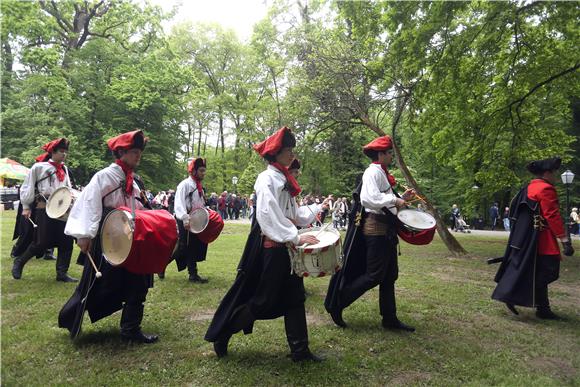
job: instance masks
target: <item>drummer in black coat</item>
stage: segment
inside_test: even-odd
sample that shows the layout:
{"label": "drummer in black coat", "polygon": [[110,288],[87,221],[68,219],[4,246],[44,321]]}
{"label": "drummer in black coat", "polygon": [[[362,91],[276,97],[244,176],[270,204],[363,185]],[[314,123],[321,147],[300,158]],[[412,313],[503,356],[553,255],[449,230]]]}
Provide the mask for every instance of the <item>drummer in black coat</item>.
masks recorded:
{"label": "drummer in black coat", "polygon": [[301,245],[319,243],[315,237],[299,235],[296,225],[304,226],[312,222],[322,206],[316,205],[298,207],[295,198],[301,190],[298,183],[290,174],[287,168],[294,159],[293,149],[297,143],[289,128],[284,127],[254,148],[269,164],[266,170],[260,173],[255,184],[257,199],[256,214],[238,269],[238,275],[234,283],[222,301],[204,338],[214,344],[214,349],[218,357],[227,356],[228,344],[232,335],[242,330],[247,334],[251,333],[255,320],[270,319],[284,316],[285,330],[293,361],[321,361],[309,350],[304,300],[305,302],[303,279],[292,273],[287,244]]}
{"label": "drummer in black coat", "polygon": [[342,270],[331,279],[325,305],[335,323],[341,327],[346,327],[342,314],[343,310],[369,290],[379,285],[379,303],[383,328],[394,329],[413,332],[414,328],[399,321],[396,313],[395,290],[394,284],[398,276],[397,247],[398,242],[396,217],[397,211],[405,206],[405,202],[414,196],[414,190],[407,190],[400,199],[394,190],[395,179],[387,170],[393,159],[392,139],[388,136],[383,136],[372,141],[363,148],[364,153],[373,161],[364,172],[360,189],[360,204],[356,203],[353,213],[360,214],[361,218],[355,215],[351,217],[345,243],[345,253],[346,261]]}
{"label": "drummer in black coat", "polygon": [[[109,139],[107,143],[116,159],[114,163],[95,174],[73,206],[66,225],[65,233],[75,237],[80,250],[79,263],[84,265],[83,275],[77,288],[59,314],[59,327],[68,329],[72,339],[80,333],[85,310],[89,311],[89,317],[93,323],[122,309],[120,325],[122,339],[140,343],[152,343],[158,340],[158,336],[143,333],[141,327],[144,311],[144,304],[149,288],[153,286],[153,276],[149,274],[134,274],[121,267],[113,267],[104,259],[101,248],[101,224],[108,211],[124,206],[131,208],[132,204],[139,210],[147,206],[140,194],[144,188],[138,176],[134,173],[134,169],[139,165],[142,153],[148,140],[140,129]],[[98,277],[90,262],[91,256],[103,277]]]}
{"label": "drummer in black coat", "polygon": [[189,275],[189,281],[196,283],[207,283],[208,279],[200,277],[198,273],[197,262],[205,261],[208,249],[208,245],[199,239],[197,235],[190,232],[190,220],[189,215],[192,210],[198,208],[204,208],[206,204],[202,182],[205,176],[207,167],[206,160],[202,158],[196,158],[191,160],[188,166],[189,177],[182,181],[177,187],[175,195],[175,215],[179,230],[179,240],[178,248],[173,257],[175,260],[179,271],[183,270],[187,267]]}
{"label": "drummer in black coat", "polygon": [[[46,203],[51,194],[60,187],[72,187],[68,169],[64,164],[68,153],[69,141],[64,138],[59,138],[46,144],[41,148],[47,152],[40,156],[37,163],[33,165],[20,190],[20,199],[22,206],[22,222],[30,223],[34,222],[36,226],[33,232],[32,241],[21,254],[16,257],[12,269],[12,275],[14,279],[20,279],[25,265],[32,257],[42,254],[50,247],[58,247],[58,254],[56,264],[56,280],[63,282],[78,282],[75,278],[70,277],[68,273],[73,247],[73,239],[64,233],[65,223],[60,220],[50,218],[46,212]],[[23,231],[28,226],[22,226]]]}

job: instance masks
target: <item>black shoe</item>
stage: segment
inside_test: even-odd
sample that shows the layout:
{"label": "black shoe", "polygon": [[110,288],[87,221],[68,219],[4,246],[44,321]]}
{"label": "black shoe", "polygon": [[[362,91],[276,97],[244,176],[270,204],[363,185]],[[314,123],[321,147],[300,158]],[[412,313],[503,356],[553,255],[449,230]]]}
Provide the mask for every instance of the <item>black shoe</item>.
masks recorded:
{"label": "black shoe", "polygon": [[44,260],[57,260],[57,258],[51,254],[45,254],[43,257]]}
{"label": "black shoe", "polygon": [[139,330],[131,332],[125,333],[121,332],[121,337],[123,340],[132,341],[130,342],[149,344],[154,343],[159,340],[159,336],[151,334],[144,334],[139,328]]}
{"label": "black shoe", "polygon": [[322,362],[323,358],[313,354],[310,350],[304,351],[306,352],[293,353],[290,355],[293,362],[302,362],[307,361],[318,362]]}
{"label": "black shoe", "polygon": [[194,275],[190,275],[189,277],[189,281],[195,283],[201,283],[199,284],[207,283],[208,281],[207,279],[203,278],[196,274]]}
{"label": "black shoe", "polygon": [[68,283],[74,283],[78,282],[78,279],[71,277],[67,274],[63,275],[57,275],[56,281]]}
{"label": "black shoe", "polygon": [[14,279],[18,280],[20,279],[22,275],[23,267],[24,266],[21,262],[20,258],[18,256],[14,261],[12,269],[12,275]]}
{"label": "black shoe", "polygon": [[231,335],[227,335],[226,337],[220,338],[213,343],[214,350],[218,358],[222,358],[226,356],[228,353],[228,346]]}
{"label": "black shoe", "polygon": [[519,315],[519,311],[516,309],[514,305],[510,303],[506,303],[506,307],[515,315]]}
{"label": "black shoe", "polygon": [[162,280],[165,278],[165,271],[158,273],[158,277],[161,281]]}
{"label": "black shoe", "polygon": [[407,325],[398,320],[390,321],[383,320],[382,325],[385,329],[394,330],[400,330],[410,332],[414,332],[415,328],[411,326]]}
{"label": "black shoe", "polygon": [[336,325],[342,328],[346,328],[348,326],[347,325],[343,319],[342,314],[343,309],[337,309],[339,310],[332,311],[330,314],[333,321]]}
{"label": "black shoe", "polygon": [[549,307],[545,308],[538,308],[536,312],[536,316],[541,319],[554,320],[562,320],[562,318],[554,313],[553,313]]}

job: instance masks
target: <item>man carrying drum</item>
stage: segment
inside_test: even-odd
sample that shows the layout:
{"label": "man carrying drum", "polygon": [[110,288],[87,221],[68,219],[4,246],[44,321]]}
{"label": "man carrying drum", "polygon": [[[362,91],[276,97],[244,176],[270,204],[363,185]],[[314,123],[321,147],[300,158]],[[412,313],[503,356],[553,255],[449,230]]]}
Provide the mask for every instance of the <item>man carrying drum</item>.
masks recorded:
{"label": "man carrying drum", "polygon": [[218,357],[226,356],[230,337],[242,329],[246,334],[251,333],[255,320],[270,319],[284,316],[285,330],[293,361],[320,361],[321,359],[310,352],[304,303],[305,299],[303,279],[292,273],[287,243],[297,245],[319,243],[315,236],[299,236],[296,225],[305,226],[311,223],[318,212],[322,209],[322,205],[315,205],[298,207],[295,198],[301,190],[295,178],[289,174],[288,168],[294,159],[293,149],[296,144],[295,137],[287,127],[283,127],[264,141],[253,147],[269,164],[266,170],[259,174],[254,187],[257,195],[256,215],[238,269],[238,275],[234,283],[222,301],[204,338],[214,344],[214,349]]}
{"label": "man carrying drum", "polygon": [[[96,173],[82,192],[72,209],[66,224],[65,233],[76,238],[81,251],[78,261],[84,263],[83,275],[79,285],[72,296],[59,313],[59,327],[68,328],[73,339],[79,334],[85,309],[86,308],[93,323],[122,309],[121,322],[121,338],[140,343],[152,343],[158,340],[158,336],[143,333],[141,329],[145,301],[149,288],[153,286],[153,274],[134,274],[121,267],[112,267],[103,257],[100,240],[100,225],[106,211],[123,206],[142,209],[140,193],[144,188],[138,177],[133,171],[139,165],[142,153],[148,140],[140,129],[109,139],[107,143],[116,160],[109,166]],[[95,274],[91,260],[95,263],[99,271]]]}
{"label": "man carrying drum", "polygon": [[[360,202],[364,208],[362,234],[346,235],[345,252],[346,262],[340,275],[345,279],[340,286],[338,281],[331,281],[325,304],[334,322],[341,327],[346,327],[342,314],[343,310],[369,290],[379,285],[379,302],[382,324],[385,329],[403,330],[413,332],[414,328],[399,321],[396,314],[395,289],[394,285],[398,275],[397,248],[398,240],[395,214],[405,206],[405,200],[411,200],[415,191],[408,189],[400,199],[393,188],[396,184],[394,177],[390,175],[387,168],[392,163],[393,157],[392,139],[388,136],[382,136],[365,145],[362,151],[373,161],[364,172],[360,192]],[[349,233],[356,233],[357,227],[353,227],[349,224]],[[334,296],[334,302],[330,302],[330,296]]]}
{"label": "man carrying drum", "polygon": [[[33,165],[20,190],[20,199],[23,208],[22,212],[23,220],[35,224],[35,231],[32,242],[24,252],[14,260],[12,275],[14,279],[20,279],[25,265],[31,258],[45,252],[47,248],[57,246],[58,250],[56,265],[56,280],[63,282],[75,282],[79,281],[67,275],[73,248],[73,239],[64,233],[65,222],[47,217],[46,208],[46,201],[54,191],[61,187],[71,188],[71,181],[68,170],[64,164],[69,146],[69,141],[64,138],[58,138],[46,144],[41,148],[47,152],[36,160],[42,160]],[[30,217],[34,210],[34,220]]]}
{"label": "man carrying drum", "polygon": [[206,260],[208,245],[200,240],[195,233],[190,232],[190,214],[192,210],[205,208],[205,198],[202,183],[206,173],[206,160],[202,158],[196,158],[191,160],[188,166],[189,177],[179,183],[176,190],[175,197],[175,213],[179,230],[179,243],[178,248],[173,257],[177,264],[179,272],[187,267],[189,274],[189,281],[196,283],[207,283],[208,280],[199,276],[198,272],[197,263]]}

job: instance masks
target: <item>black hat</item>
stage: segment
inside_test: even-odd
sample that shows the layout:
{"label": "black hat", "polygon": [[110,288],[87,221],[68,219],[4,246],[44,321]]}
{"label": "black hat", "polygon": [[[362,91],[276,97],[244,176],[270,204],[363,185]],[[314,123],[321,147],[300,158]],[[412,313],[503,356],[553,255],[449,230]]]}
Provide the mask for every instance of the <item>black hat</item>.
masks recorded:
{"label": "black hat", "polygon": [[528,164],[526,168],[533,174],[537,175],[547,171],[555,171],[559,169],[561,165],[561,158],[555,157],[557,158],[552,158],[540,160],[533,161]]}

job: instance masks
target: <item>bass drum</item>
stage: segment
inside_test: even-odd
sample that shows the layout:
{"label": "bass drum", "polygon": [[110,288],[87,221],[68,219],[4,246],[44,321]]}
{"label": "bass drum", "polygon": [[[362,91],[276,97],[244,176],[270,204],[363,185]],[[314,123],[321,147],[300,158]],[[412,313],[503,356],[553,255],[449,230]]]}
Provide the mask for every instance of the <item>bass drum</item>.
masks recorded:
{"label": "bass drum", "polygon": [[126,207],[120,207],[108,213],[104,220],[101,230],[101,245],[104,258],[113,266],[122,267],[135,274],[151,274],[163,272],[170,261],[178,238],[176,221],[166,210],[136,210],[134,220],[130,209]]}

